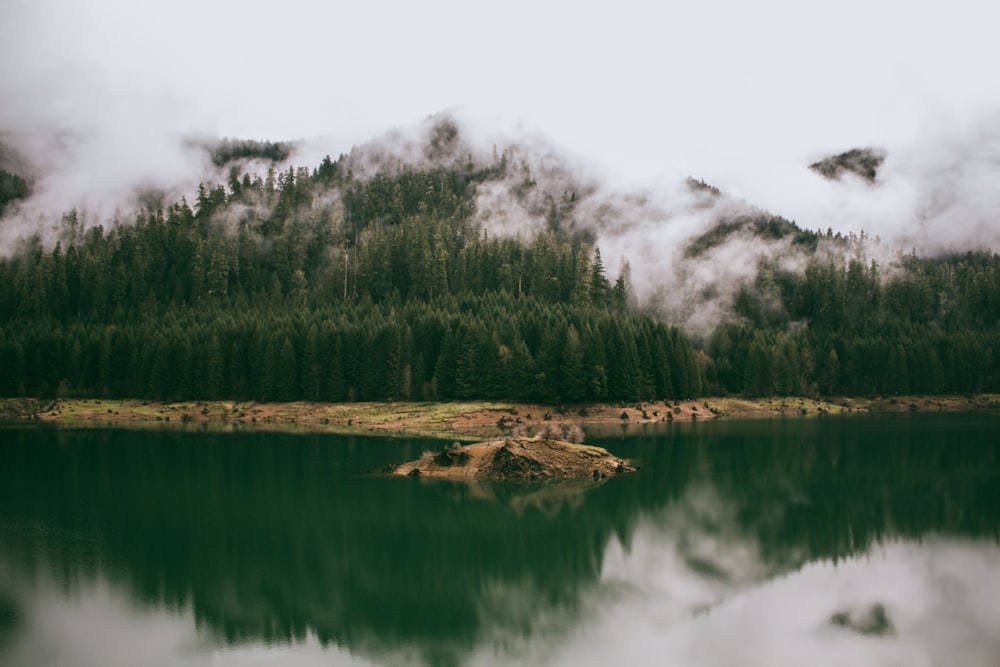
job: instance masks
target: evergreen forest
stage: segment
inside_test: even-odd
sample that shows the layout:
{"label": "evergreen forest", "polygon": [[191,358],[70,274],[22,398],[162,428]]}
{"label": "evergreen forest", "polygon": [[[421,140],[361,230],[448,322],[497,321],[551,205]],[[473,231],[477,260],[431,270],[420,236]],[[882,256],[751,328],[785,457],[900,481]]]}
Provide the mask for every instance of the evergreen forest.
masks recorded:
{"label": "evergreen forest", "polygon": [[[976,251],[931,258],[900,254],[892,266],[823,249],[848,243],[768,215],[754,220],[756,233],[779,237],[790,233],[809,260],[798,272],[762,260],[755,280],[742,285],[732,300],[732,315],[707,334],[688,333],[666,314],[638,306],[626,261],[616,276],[608,275],[594,232],[574,224],[575,191],[543,192],[528,164],[518,164],[507,151],[486,160],[455,154],[456,129],[443,122],[423,148],[425,157],[446,151],[452,158],[363,166],[354,154],[324,161],[314,168],[280,166],[290,153],[281,143],[226,142],[211,150],[211,160],[228,179],[200,185],[193,201],[150,197],[134,217],[94,222],[74,210],[63,215],[55,241],[29,236],[0,261],[0,396],[351,401],[505,399],[550,403],[684,399],[710,395],[887,395],[1000,391],[1000,255]],[[477,215],[477,192],[502,185],[511,197],[531,202],[543,224],[531,234],[496,234]],[[0,184],[7,208],[29,193],[27,181],[4,172]],[[248,159],[271,164],[262,174],[250,169]],[[710,234],[697,240],[693,253],[714,243]]]}

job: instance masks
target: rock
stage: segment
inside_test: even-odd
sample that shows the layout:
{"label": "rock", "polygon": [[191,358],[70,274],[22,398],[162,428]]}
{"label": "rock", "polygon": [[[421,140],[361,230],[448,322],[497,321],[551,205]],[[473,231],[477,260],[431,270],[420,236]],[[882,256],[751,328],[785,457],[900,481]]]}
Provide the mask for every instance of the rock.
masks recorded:
{"label": "rock", "polygon": [[443,448],[434,458],[434,463],[443,466],[447,466],[460,465],[466,463],[469,459],[469,455],[467,451],[462,450],[459,443],[455,442],[450,446]]}
{"label": "rock", "polygon": [[830,623],[856,632],[866,636],[890,636],[895,634],[895,628],[888,616],[885,607],[880,603],[876,603],[866,608],[837,612],[831,616]]}
{"label": "rock", "polygon": [[492,479],[519,480],[537,480],[550,478],[552,474],[548,471],[543,463],[535,458],[527,455],[522,451],[516,451],[508,445],[504,445],[495,452],[490,462],[480,470],[484,477]]}

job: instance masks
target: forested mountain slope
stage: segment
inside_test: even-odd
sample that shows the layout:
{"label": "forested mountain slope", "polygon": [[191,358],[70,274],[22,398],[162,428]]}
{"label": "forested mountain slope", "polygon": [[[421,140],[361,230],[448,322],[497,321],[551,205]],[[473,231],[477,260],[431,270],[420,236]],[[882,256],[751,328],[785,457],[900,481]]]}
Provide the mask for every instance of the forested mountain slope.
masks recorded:
{"label": "forested mountain slope", "polygon": [[[203,183],[193,201],[149,202],[131,218],[86,225],[77,211],[65,213],[57,239],[27,238],[0,263],[0,395],[107,395],[163,399],[354,400],[504,398],[559,402],[685,398],[712,393],[747,394],[961,392],[1000,390],[1000,257],[982,252],[932,259],[900,254],[888,267],[864,258],[865,240],[804,231],[792,222],[732,201],[706,184],[691,181],[685,205],[708,221],[702,232],[688,235],[669,268],[685,290],[682,304],[665,296],[679,291],[644,275],[635,284],[626,258],[610,276],[597,243],[610,230],[641,228],[627,197],[612,199],[552,161],[534,161],[515,145],[483,156],[465,144],[458,127],[447,119],[434,121],[424,139],[390,151],[376,143],[310,168],[290,166],[288,145],[231,141],[204,148],[211,161],[228,175],[221,183]],[[752,274],[713,283],[702,268],[746,246]],[[689,327],[695,316],[711,312],[711,329]]]}

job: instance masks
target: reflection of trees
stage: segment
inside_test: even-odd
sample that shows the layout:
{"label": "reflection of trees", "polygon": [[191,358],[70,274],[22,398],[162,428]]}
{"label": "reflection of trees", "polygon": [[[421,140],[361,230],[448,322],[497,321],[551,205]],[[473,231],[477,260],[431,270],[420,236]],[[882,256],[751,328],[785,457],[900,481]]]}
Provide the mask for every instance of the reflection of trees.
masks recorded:
{"label": "reflection of trees", "polygon": [[[619,454],[641,458],[644,470],[587,492],[584,502],[539,506],[514,503],[498,489],[499,502],[479,498],[470,487],[349,474],[418,456],[428,443],[277,435],[197,435],[100,431],[6,431],[0,455],[0,556],[30,573],[40,553],[68,584],[95,570],[123,582],[143,601],[179,607],[190,603],[199,621],[230,640],[284,641],[312,629],[321,640],[364,651],[381,645],[414,644],[427,648],[431,662],[444,663],[471,646],[482,626],[484,592],[506,586],[537,592],[538,604],[573,609],[581,587],[597,581],[608,540],[615,533],[627,545],[638,518],[675,504],[695,484],[711,486],[722,501],[735,508],[742,535],[757,536],[764,558],[777,567],[793,567],[809,559],[845,557],[886,536],[917,537],[928,532],[996,536],[1000,522],[1000,472],[990,419],[932,415],[891,419],[780,421],[675,427],[667,435],[603,443]],[[701,526],[725,544],[731,523]]]}
{"label": "reflection of trees", "polygon": [[618,454],[643,458],[645,469],[637,480],[637,504],[648,507],[687,487],[696,478],[710,481],[722,497],[736,504],[744,527],[758,536],[765,558],[791,565],[818,558],[840,558],[866,551],[875,541],[892,537],[918,537],[930,533],[993,537],[1000,533],[1000,443],[995,442],[997,417],[923,414],[865,418],[768,420],[673,427],[668,435],[631,438],[632,452],[603,441]]}
{"label": "reflection of trees", "polygon": [[[609,530],[609,512],[527,507],[514,511],[507,504],[472,498],[469,487],[420,483],[414,480],[348,474],[418,456],[427,443],[375,440],[353,444],[337,437],[191,435],[102,431],[9,431],[16,441],[0,455],[0,508],[4,533],[3,556],[30,570],[40,550],[68,584],[98,567],[110,578],[124,579],[140,600],[177,607],[190,603],[198,620],[232,641],[247,639],[279,641],[303,637],[309,628],[322,640],[361,649],[368,643],[409,643],[418,639],[427,645],[470,646],[478,626],[479,597],[484,586],[507,581],[527,586],[549,602],[571,605],[578,582],[596,579]],[[44,532],[17,528],[44,523]]]}

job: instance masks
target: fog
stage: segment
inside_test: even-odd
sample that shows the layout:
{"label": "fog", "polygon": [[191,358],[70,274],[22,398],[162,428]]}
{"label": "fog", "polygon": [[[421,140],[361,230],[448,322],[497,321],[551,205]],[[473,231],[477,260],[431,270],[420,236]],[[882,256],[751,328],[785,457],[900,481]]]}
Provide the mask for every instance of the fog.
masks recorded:
{"label": "fog", "polygon": [[[299,643],[270,646],[253,644],[232,645],[200,629],[191,608],[146,607],[135,602],[130,593],[102,576],[79,582],[68,591],[47,576],[40,576],[28,584],[23,580],[16,587],[22,605],[16,634],[12,640],[0,645],[0,659],[4,664],[31,667],[46,665],[77,665],[81,667],[131,667],[140,663],[150,667],[252,665],[326,665],[361,666],[381,664],[370,659],[354,656],[348,651],[322,647],[313,634],[309,632]],[[414,657],[404,658],[412,664]]]}
{"label": "fog", "polygon": [[[130,220],[138,195],[147,192],[192,199],[199,182],[225,181],[194,143],[224,137],[295,142],[292,164],[314,168],[323,156],[355,152],[367,174],[383,166],[373,146],[412,163],[428,159],[416,143],[431,116],[444,113],[457,117],[478,159],[512,144],[531,165],[541,190],[559,197],[571,187],[579,198],[573,224],[595,233],[610,272],[626,257],[642,303],[696,330],[725,319],[732,290],[752,277],[761,258],[793,268],[803,261],[784,245],[740,236],[691,263],[683,246],[716,223],[719,213],[685,189],[685,178],[705,179],[735,203],[786,217],[805,229],[867,235],[883,242],[865,251],[884,260],[911,250],[923,255],[999,247],[1000,89],[989,84],[988,65],[1000,60],[1000,45],[991,33],[1000,9],[970,0],[949,3],[847,2],[825,9],[774,0],[750,7],[724,0],[680,7],[628,1],[609,8],[556,1],[542,7],[524,1],[474,9],[453,0],[436,0],[416,6],[387,0],[357,4],[192,2],[9,0],[0,5],[0,166],[28,177],[34,193],[0,219],[0,247],[9,252],[18,239],[37,233],[47,240],[62,214],[75,207],[90,224]],[[530,235],[539,223],[527,202],[514,202],[500,187],[486,187],[478,195],[481,221],[496,234]],[[850,176],[830,182],[807,168],[813,161],[853,148],[874,146],[888,154],[874,185]]]}

